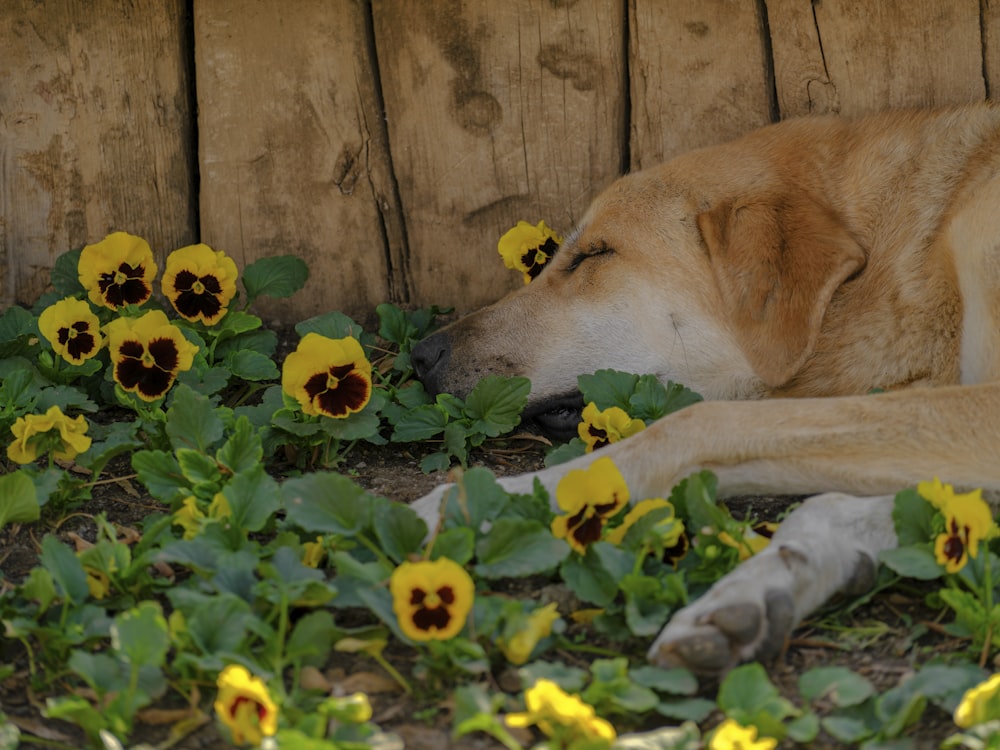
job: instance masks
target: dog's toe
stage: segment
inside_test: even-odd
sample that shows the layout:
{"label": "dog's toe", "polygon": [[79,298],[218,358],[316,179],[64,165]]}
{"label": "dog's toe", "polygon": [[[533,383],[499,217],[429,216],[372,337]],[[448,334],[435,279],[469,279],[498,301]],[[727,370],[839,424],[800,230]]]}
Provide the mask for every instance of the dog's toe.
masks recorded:
{"label": "dog's toe", "polygon": [[705,625],[676,639],[657,641],[649,655],[650,660],[658,666],[666,668],[682,667],[701,674],[718,674],[733,666],[736,660],[731,643],[723,633],[713,626]]}

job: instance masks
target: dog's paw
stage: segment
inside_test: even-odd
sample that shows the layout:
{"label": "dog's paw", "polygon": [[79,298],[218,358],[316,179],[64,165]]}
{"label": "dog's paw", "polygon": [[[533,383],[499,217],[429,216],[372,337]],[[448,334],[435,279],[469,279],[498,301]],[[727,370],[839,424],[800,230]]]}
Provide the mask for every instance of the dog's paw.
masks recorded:
{"label": "dog's paw", "polygon": [[649,649],[648,658],[655,664],[668,667],[685,667],[699,674],[721,674],[741,662],[753,659],[770,659],[780,654],[791,632],[804,617],[839,592],[853,597],[869,590],[876,582],[878,553],[896,544],[891,515],[892,497],[860,498],[831,493],[811,498],[786,518],[769,546],[718,581],[705,595],[676,613]]}
{"label": "dog's paw", "polygon": [[694,603],[676,613],[650,648],[648,656],[651,662],[661,667],[684,667],[698,674],[713,675],[724,673],[741,662],[753,659],[769,659],[779,654],[798,619],[794,598],[794,581],[785,558],[799,556],[791,547],[763,553],[741,565]]}

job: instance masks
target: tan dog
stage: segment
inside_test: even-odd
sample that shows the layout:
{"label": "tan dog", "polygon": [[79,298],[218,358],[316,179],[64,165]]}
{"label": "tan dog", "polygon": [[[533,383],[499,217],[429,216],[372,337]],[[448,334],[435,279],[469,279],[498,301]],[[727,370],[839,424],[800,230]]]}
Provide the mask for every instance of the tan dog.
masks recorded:
{"label": "tan dog", "polygon": [[[759,130],[734,143],[693,152],[659,167],[622,178],[601,195],[543,273],[528,286],[426,339],[413,353],[418,372],[430,390],[464,394],[485,374],[525,375],[533,381],[529,412],[544,418],[578,404],[576,377],[608,367],[678,381],[712,399],[661,420],[640,435],[602,450],[618,464],[634,498],[661,496],[692,470],[716,471],[722,494],[839,492],[810,499],[785,521],[771,545],[674,617],[649,651],[652,661],[711,673],[777,650],[796,622],[839,590],[870,585],[879,551],[896,544],[890,516],[892,492],[935,476],[958,486],[1000,491],[1000,108],[983,105],[936,112],[891,113],[854,121],[828,117],[793,120]],[[536,475],[551,492],[566,471],[588,465],[595,455],[502,483],[513,491],[528,490]],[[416,502],[422,517],[435,520],[443,487]]]}

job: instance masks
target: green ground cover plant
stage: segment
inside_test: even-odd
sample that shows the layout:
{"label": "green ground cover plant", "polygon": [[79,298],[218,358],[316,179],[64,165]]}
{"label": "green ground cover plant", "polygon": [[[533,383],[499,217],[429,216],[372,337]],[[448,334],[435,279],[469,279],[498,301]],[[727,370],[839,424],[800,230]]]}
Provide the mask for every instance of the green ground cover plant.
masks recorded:
{"label": "green ground cover plant", "polygon": [[[408,311],[383,303],[374,332],[336,311],[297,324],[298,346],[278,365],[278,337],[252,312],[255,299],[293,295],[306,282],[307,267],[294,257],[264,259],[239,272],[231,259],[201,244],[174,251],[160,277],[148,245],[139,237],[118,233],[57,260],[49,293],[30,310],[13,307],[0,314],[0,442],[6,449],[0,480],[0,530],[53,529],[86,506],[111,461],[126,461],[155,506],[131,538],[98,513],[94,540],[73,546],[54,532],[39,535],[36,564],[24,577],[0,579],[0,619],[5,645],[0,681],[13,675],[22,659],[34,694],[44,697],[44,716],[78,726],[92,747],[129,747],[142,711],[161,704],[182,705],[170,742],[209,720],[236,746],[350,749],[400,747],[399,739],[373,723],[369,696],[317,687],[308,677],[339,651],[360,654],[411,694],[417,684],[425,702],[451,705],[453,736],[486,735],[505,748],[765,748],[812,744],[820,737],[869,748],[914,746],[920,720],[931,704],[955,717],[949,747],[1000,748],[1000,679],[986,670],[1000,643],[995,521],[978,492],[960,493],[932,478],[898,494],[895,517],[901,547],[885,554],[879,587],[932,581],[924,600],[948,621],[941,628],[968,648],[920,667],[910,679],[881,693],[867,677],[843,667],[814,667],[798,677],[798,701],[782,696],[761,664],[739,666],[708,690],[691,673],[644,664],[643,647],[673,613],[767,543],[775,525],[733,516],[716,498],[715,476],[706,471],[688,477],[663,498],[634,498],[610,458],[568,475],[551,498],[540,485],[527,495],[509,495],[487,469],[470,466],[470,455],[516,428],[531,388],[526,378],[487,377],[463,400],[447,394],[430,397],[413,377],[409,349],[435,327],[441,308]],[[549,452],[548,463],[563,461],[641,431],[649,422],[700,400],[696,393],[645,374],[603,370],[578,380],[586,405],[577,438]],[[444,500],[440,526],[431,530],[409,507],[364,490],[349,474],[349,455],[358,444],[433,444],[420,463],[426,472],[455,466],[458,483]],[[560,241],[546,226],[523,223],[501,240],[501,255],[529,283]],[[32,745],[36,739],[0,713],[0,749]],[[406,674],[390,658],[394,648],[410,655]],[[533,593],[546,586],[565,594],[545,602]],[[501,687],[496,675],[512,669],[518,684]]]}

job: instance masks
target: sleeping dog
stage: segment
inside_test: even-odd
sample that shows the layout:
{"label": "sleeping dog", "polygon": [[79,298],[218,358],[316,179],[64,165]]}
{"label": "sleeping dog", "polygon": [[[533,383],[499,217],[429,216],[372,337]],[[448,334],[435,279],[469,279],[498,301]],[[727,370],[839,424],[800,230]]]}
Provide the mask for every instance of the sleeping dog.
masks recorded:
{"label": "sleeping dog", "polygon": [[[526,414],[557,428],[580,407],[576,376],[605,368],[647,373],[685,384],[709,399],[659,421],[636,436],[563,465],[500,481],[511,492],[529,491],[536,477],[552,492],[562,476],[602,455],[613,458],[635,498],[665,496],[676,482],[695,470],[710,469],[718,475],[720,494],[818,494],[790,514],[771,543],[670,620],[649,651],[652,662],[710,673],[775,652],[799,620],[838,591],[871,585],[880,551],[897,544],[891,518],[892,493],[933,476],[955,485],[1000,494],[1000,108],[984,105],[936,111],[887,113],[851,121],[834,117],[810,117],[774,124],[728,144],[692,152],[658,167],[623,177],[601,194],[543,272],[527,286],[425,338],[413,351],[413,363],[428,391],[465,395],[484,374],[527,376],[533,385]],[[434,524],[445,487],[416,501],[420,515]]]}

